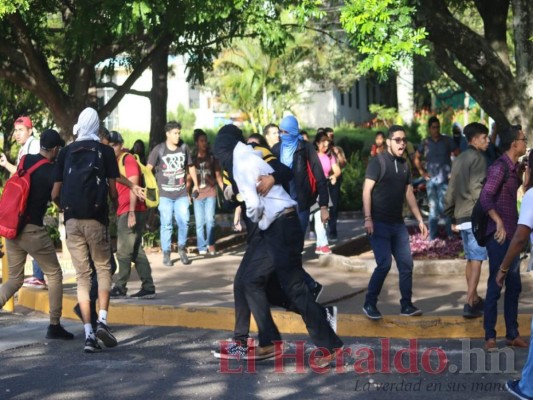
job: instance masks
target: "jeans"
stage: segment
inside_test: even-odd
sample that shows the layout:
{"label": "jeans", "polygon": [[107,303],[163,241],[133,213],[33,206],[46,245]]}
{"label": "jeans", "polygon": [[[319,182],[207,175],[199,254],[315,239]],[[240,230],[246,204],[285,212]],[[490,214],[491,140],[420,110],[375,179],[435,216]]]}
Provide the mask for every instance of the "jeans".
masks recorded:
{"label": "jeans", "polygon": [[430,179],[427,183],[427,193],[429,205],[429,234],[430,240],[434,240],[438,235],[438,224],[440,216],[444,216],[446,227],[446,233],[449,237],[452,235],[451,226],[451,219],[444,215],[444,208],[445,194],[448,187],[448,183],[437,183],[434,179]]}
{"label": "jeans", "polygon": [[299,210],[298,213],[298,217],[299,219],[302,232],[302,240],[305,240],[305,235],[309,224],[310,216],[310,209],[305,209],[307,210]]}
{"label": "jeans", "polygon": [[412,292],[412,281],[413,261],[409,242],[409,238],[406,226],[402,223],[385,223],[376,221],[374,224],[374,232],[369,238],[371,246],[373,250],[377,265],[369,281],[366,299],[367,304],[376,305],[386,277],[392,265],[392,256],[394,256],[399,273],[399,284],[401,296],[400,304],[403,307],[411,304]]}
{"label": "jeans", "polygon": [[196,228],[197,244],[198,251],[206,251],[208,246],[213,246],[215,242],[214,234],[215,228],[215,219],[216,197],[207,197],[199,200],[194,200],[193,204],[194,206],[194,212]]}
{"label": "jeans", "polygon": [[[491,234],[486,245],[489,258],[489,276],[488,280],[484,311],[484,319],[485,339],[495,339],[497,335],[495,329],[498,311],[497,306],[501,293],[501,289],[496,283],[495,279],[498,271],[509,246],[511,239],[507,239],[504,243],[500,245]],[[517,317],[519,296],[522,289],[521,279],[519,267],[519,256],[513,261],[505,278],[504,312],[504,316],[506,328],[506,339],[512,340],[519,336]]]}
{"label": "jeans", "polygon": [[32,265],[33,271],[32,276],[40,280],[44,280],[44,274],[38,263],[35,259],[32,259]]}
{"label": "jeans", "polygon": [[325,225],[321,220],[321,213],[320,209],[314,213],[314,222],[316,237],[316,247],[319,247],[328,246],[328,239]]}
{"label": "jeans", "polygon": [[[529,350],[528,357],[522,371],[522,376],[519,385],[521,391],[528,396],[533,397],[533,346],[530,345]],[[533,320],[532,318],[531,329],[531,340],[533,343]]]}
{"label": "jeans", "polygon": [[183,196],[174,200],[164,197],[160,197],[160,202],[158,207],[160,214],[160,223],[161,221],[160,233],[161,247],[163,252],[171,252],[171,239],[173,228],[173,215],[178,227],[178,248],[183,248],[186,243],[189,219],[190,218],[189,205],[189,200],[187,196]]}
{"label": "jeans", "polygon": [[150,292],[156,291],[152,277],[151,267],[146,255],[142,246],[142,235],[144,231],[146,216],[146,212],[140,212],[135,212],[136,220],[136,225],[132,228],[128,228],[128,211],[117,218],[117,259],[119,267],[119,271],[115,285],[126,293],[126,288],[131,272],[131,263],[135,263],[135,267],[141,281],[141,288]]}

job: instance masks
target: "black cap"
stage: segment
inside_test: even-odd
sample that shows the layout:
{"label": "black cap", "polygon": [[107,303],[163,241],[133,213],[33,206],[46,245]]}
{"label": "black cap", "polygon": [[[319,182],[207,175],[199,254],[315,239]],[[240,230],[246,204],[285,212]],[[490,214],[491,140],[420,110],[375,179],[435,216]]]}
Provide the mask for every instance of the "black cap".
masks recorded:
{"label": "black cap", "polygon": [[41,133],[40,138],[40,145],[42,149],[46,150],[50,150],[58,146],[64,147],[65,143],[63,139],[62,139],[57,131],[53,129],[48,129]]}
{"label": "black cap", "polygon": [[111,131],[109,137],[109,142],[112,143],[119,144],[123,144],[124,142],[123,138],[119,132],[115,131]]}

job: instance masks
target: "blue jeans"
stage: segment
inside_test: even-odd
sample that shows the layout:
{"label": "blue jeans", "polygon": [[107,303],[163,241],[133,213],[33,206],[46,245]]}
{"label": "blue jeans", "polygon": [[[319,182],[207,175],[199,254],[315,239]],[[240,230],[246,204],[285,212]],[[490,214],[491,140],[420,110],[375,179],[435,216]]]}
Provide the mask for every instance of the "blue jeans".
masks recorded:
{"label": "blue jeans", "polygon": [[445,219],[446,227],[446,232],[448,236],[452,236],[451,225],[451,219],[444,215],[444,208],[445,194],[448,187],[448,183],[437,183],[434,179],[430,179],[427,183],[426,189],[427,191],[429,207],[429,232],[430,240],[434,240],[438,235],[438,223],[441,216]]}
{"label": "blue jeans", "polygon": [[[198,200],[194,200],[193,204],[194,206],[194,212],[196,228],[197,242],[197,248],[201,251],[206,251],[208,246],[212,246],[215,242],[214,238],[215,222],[216,197],[208,197]],[[207,236],[207,242],[206,239],[206,234]]]}
{"label": "blue jeans", "polygon": [[[495,339],[497,335],[495,329],[498,311],[497,306],[501,293],[501,289],[496,283],[495,279],[498,271],[509,246],[511,239],[507,239],[503,244],[499,245],[492,235],[488,238],[487,248],[489,259],[489,275],[484,310],[484,319],[485,339]],[[519,297],[522,287],[519,266],[519,256],[513,261],[505,278],[504,312],[504,316],[506,328],[506,339],[512,340],[519,336],[517,316],[518,316],[518,305]]]}
{"label": "blue jeans", "polygon": [[44,274],[38,263],[35,259],[32,259],[32,264],[33,272],[32,276],[40,280],[44,280]]}
{"label": "blue jeans", "polygon": [[189,219],[190,217],[189,204],[189,200],[187,196],[183,196],[174,200],[160,196],[159,208],[161,227],[160,226],[161,246],[163,252],[171,252],[171,239],[173,228],[173,215],[178,227],[178,248],[184,247],[186,243]]}
{"label": "blue jeans", "polygon": [[[520,379],[519,387],[522,392],[528,396],[533,397],[533,346],[530,345],[528,357],[522,371],[521,381]],[[531,342],[533,342],[533,320],[532,318],[531,329]]]}
{"label": "blue jeans", "polygon": [[321,213],[320,209],[314,213],[314,222],[316,237],[316,247],[321,247],[330,245],[329,244],[326,230],[326,226],[321,220]]}
{"label": "blue jeans", "polygon": [[369,240],[373,250],[377,265],[370,279],[366,299],[367,304],[376,305],[386,277],[392,265],[392,256],[394,256],[399,272],[399,284],[401,295],[400,303],[402,307],[411,304],[412,292],[412,281],[413,261],[410,248],[408,231],[404,223],[385,223],[376,221],[374,224],[374,231]]}

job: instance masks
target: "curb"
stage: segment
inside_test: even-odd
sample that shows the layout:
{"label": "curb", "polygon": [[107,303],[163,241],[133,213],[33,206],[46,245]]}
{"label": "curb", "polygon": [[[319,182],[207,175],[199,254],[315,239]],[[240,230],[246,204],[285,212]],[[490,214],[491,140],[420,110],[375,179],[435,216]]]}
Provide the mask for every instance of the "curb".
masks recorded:
{"label": "curb", "polygon": [[[344,337],[394,338],[405,339],[415,338],[424,339],[447,338],[484,338],[483,320],[481,318],[470,320],[454,316],[435,317],[429,316],[414,317],[386,316],[381,321],[371,321],[362,315],[338,314],[337,333]],[[138,303],[128,304],[112,302],[109,311],[109,322],[115,324],[157,326],[174,326],[215,330],[234,330],[234,309],[225,307],[191,307],[159,306]],[[300,316],[294,313],[274,310],[272,314],[279,331],[286,334],[307,334],[307,330]],[[45,313],[49,313],[49,307],[47,291],[25,288],[20,288],[18,298],[18,304]],[[72,295],[63,295],[63,317],[78,320],[72,310],[78,300]],[[530,336],[531,314],[519,314],[518,319],[523,337]],[[496,328],[500,333],[505,331],[504,319],[500,316]],[[256,332],[257,328],[252,318],[251,330]]]}

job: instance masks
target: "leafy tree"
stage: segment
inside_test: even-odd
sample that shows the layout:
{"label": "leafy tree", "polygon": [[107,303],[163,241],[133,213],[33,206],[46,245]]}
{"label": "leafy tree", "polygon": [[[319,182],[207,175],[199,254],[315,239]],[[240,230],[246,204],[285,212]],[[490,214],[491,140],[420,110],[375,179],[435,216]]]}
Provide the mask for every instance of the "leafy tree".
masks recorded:
{"label": "leafy tree", "polygon": [[[279,18],[281,10],[291,7],[302,22],[306,15],[320,15],[313,2],[245,0],[240,1],[220,0],[151,0],[127,2],[108,0],[32,1],[30,10],[10,6],[27,1],[9,0],[5,13],[0,15],[0,80],[6,80],[30,92],[43,102],[50,111],[63,136],[68,137],[79,113],[85,106],[92,105],[97,108],[102,119],[108,116],[146,68],[150,66],[158,72],[154,77],[154,89],[150,94],[152,101],[152,119],[157,118],[157,124],[165,124],[166,85],[166,55],[171,54],[187,54],[190,79],[202,80],[202,72],[230,39],[237,36],[254,35],[261,37],[262,45],[273,50],[281,49],[286,37]],[[124,66],[132,72],[124,84],[118,86],[111,79],[116,66]],[[97,105],[96,88],[111,87],[117,90],[107,103]]]}
{"label": "leafy tree", "polygon": [[463,0],[348,0],[343,9],[341,21],[350,38],[364,57],[361,67],[362,71],[375,70],[382,74],[416,54],[421,55],[431,52],[437,65],[462,88],[472,95],[481,106],[501,125],[519,122],[525,125],[526,133],[533,124],[533,43],[530,39],[533,28],[533,3],[529,0],[475,0],[471,2]]}

